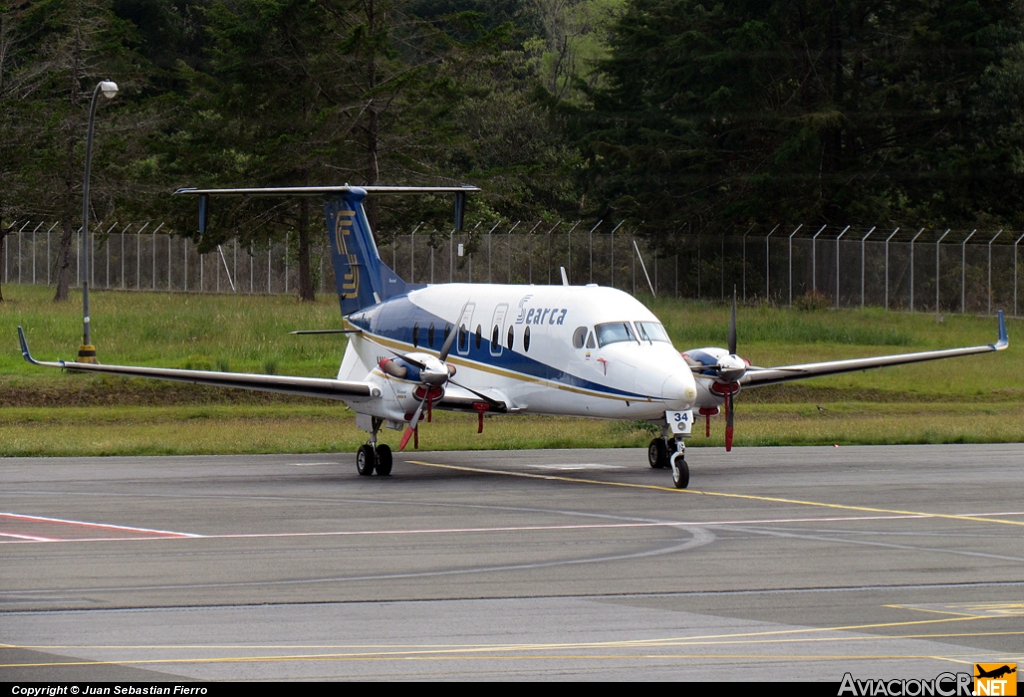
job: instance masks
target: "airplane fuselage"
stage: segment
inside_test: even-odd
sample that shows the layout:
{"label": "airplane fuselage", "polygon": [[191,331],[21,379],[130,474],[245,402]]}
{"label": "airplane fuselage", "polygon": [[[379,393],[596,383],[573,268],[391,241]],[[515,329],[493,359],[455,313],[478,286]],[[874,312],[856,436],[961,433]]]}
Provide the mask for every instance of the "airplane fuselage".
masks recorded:
{"label": "airplane fuselage", "polygon": [[[362,331],[352,336],[337,379],[342,380],[377,379],[397,390],[388,411],[374,414],[392,420],[416,401],[397,379],[385,378],[379,367],[380,361],[396,354],[419,352],[437,356],[457,317],[459,332],[446,361],[457,368],[456,381],[507,404],[510,410],[544,414],[663,420],[666,411],[689,410],[698,396],[691,370],[671,343],[654,314],[630,295],[615,289],[595,286],[543,286],[450,284],[421,288],[347,316],[347,327]],[[373,406],[365,400],[351,406],[362,413]]]}

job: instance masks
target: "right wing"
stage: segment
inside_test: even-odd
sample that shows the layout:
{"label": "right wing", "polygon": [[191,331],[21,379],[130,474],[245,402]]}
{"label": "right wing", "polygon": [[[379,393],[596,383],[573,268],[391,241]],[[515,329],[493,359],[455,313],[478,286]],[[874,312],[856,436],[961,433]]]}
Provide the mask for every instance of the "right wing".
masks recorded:
{"label": "right wing", "polygon": [[1003,350],[1008,347],[1008,336],[1003,313],[1000,309],[998,313],[999,335],[996,343],[987,345],[903,354],[802,364],[769,368],[750,367],[738,381],[741,386],[749,387],[779,383],[808,378],[896,365],[906,364]]}
{"label": "right wing", "polygon": [[35,365],[85,372],[105,373],[130,377],[142,377],[222,387],[274,392],[339,400],[349,397],[380,397],[380,389],[372,383],[329,379],[209,371],[139,367],[84,363],[67,361],[47,362],[35,360],[31,355],[22,329],[19,325],[18,330],[22,353],[26,361]]}

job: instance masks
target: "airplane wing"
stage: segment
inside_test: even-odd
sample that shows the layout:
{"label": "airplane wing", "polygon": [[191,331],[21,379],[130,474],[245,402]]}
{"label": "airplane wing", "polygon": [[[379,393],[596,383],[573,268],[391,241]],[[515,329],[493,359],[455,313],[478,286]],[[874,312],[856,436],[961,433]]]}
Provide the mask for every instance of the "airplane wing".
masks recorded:
{"label": "airplane wing", "polygon": [[881,367],[905,364],[1005,350],[1008,346],[1008,338],[1003,311],[998,312],[999,336],[997,342],[989,345],[854,359],[803,364],[769,368],[749,367],[738,383],[746,387],[751,387]]}
{"label": "airplane wing", "polygon": [[35,360],[30,354],[23,330],[18,328],[22,352],[25,360],[35,365],[87,372],[111,374],[132,377],[143,377],[222,387],[236,388],[283,393],[340,400],[349,397],[380,397],[380,389],[370,383],[329,379],[208,371],[82,363],[69,361],[48,362]]}

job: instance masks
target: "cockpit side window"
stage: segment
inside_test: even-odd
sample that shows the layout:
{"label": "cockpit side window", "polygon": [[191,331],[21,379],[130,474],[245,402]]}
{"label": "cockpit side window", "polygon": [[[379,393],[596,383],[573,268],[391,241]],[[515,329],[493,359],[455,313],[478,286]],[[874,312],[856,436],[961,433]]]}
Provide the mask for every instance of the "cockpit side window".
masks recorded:
{"label": "cockpit side window", "polygon": [[630,341],[636,341],[633,331],[629,322],[611,322],[602,324],[595,326],[598,344],[602,347],[612,343]]}
{"label": "cockpit side window", "polygon": [[588,331],[588,327],[582,326],[576,329],[573,335],[573,344],[574,348],[579,349],[583,348]]}
{"label": "cockpit side window", "polygon": [[587,337],[586,348],[591,349],[596,348],[595,336],[593,332],[590,332]]}
{"label": "cockpit side window", "polygon": [[672,343],[666,331],[661,323],[657,322],[636,322],[635,325],[640,338],[645,341]]}

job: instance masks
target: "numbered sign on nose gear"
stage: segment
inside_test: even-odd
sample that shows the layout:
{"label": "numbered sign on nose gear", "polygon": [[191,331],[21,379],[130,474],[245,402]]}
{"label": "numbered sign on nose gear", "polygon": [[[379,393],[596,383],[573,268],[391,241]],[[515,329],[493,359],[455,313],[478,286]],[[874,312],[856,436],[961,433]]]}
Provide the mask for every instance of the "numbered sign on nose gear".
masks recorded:
{"label": "numbered sign on nose gear", "polygon": [[666,411],[666,420],[673,434],[677,434],[686,436],[690,435],[693,422],[692,410],[686,410],[684,411]]}

